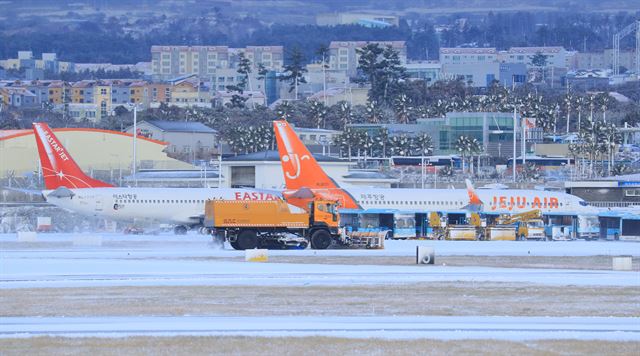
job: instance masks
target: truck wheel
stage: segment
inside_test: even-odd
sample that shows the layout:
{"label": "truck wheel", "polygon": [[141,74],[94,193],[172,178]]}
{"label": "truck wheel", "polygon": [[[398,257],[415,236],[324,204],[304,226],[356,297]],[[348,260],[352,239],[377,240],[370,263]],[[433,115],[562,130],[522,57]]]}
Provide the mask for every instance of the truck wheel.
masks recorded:
{"label": "truck wheel", "polygon": [[331,243],[331,235],[325,230],[316,230],[311,236],[311,245],[312,249],[327,249]]}
{"label": "truck wheel", "polygon": [[238,247],[237,241],[230,241],[230,244],[232,248],[236,250],[240,250],[239,245]]}
{"label": "truck wheel", "polygon": [[251,249],[255,249],[258,245],[258,241],[256,232],[251,230],[244,230],[239,233],[237,237],[236,242],[238,249],[242,250]]}
{"label": "truck wheel", "polygon": [[175,226],[174,230],[174,234],[177,235],[186,235],[187,233],[187,227],[183,225],[177,225],[179,226]]}

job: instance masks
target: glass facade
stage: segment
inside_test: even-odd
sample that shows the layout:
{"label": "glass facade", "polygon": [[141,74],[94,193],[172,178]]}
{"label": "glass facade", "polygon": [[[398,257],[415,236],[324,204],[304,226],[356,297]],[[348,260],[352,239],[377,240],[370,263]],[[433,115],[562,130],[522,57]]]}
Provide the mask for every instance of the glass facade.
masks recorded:
{"label": "glass facade", "polygon": [[505,156],[508,151],[505,147],[511,147],[513,140],[513,114],[507,113],[459,112],[455,113],[448,113],[445,118],[436,118],[418,119],[416,124],[389,124],[385,125],[375,124],[361,124],[351,125],[355,129],[367,131],[371,135],[375,136],[382,127],[387,127],[391,136],[401,134],[407,134],[412,135],[424,132],[432,137],[435,148],[435,154],[455,154],[455,142],[461,136],[468,136],[477,139],[487,154]]}

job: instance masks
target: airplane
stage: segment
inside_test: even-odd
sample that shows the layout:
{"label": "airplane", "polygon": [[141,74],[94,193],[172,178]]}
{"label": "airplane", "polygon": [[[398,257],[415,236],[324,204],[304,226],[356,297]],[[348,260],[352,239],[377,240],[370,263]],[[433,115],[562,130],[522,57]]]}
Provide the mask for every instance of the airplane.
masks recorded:
{"label": "airplane", "polygon": [[34,123],[33,126],[46,189],[40,192],[46,201],[59,207],[86,215],[116,220],[133,220],[150,221],[175,224],[174,233],[185,235],[188,229],[201,226],[204,213],[204,204],[206,200],[220,199],[229,200],[279,200],[282,196],[277,192],[269,192],[246,189],[206,188],[161,188],[115,187],[108,183],[87,176],[76,163],[46,123]]}
{"label": "airplane", "polygon": [[469,180],[466,181],[467,189],[425,189],[341,187],[325,173],[288,123],[283,121],[274,121],[274,128],[287,191],[297,191],[304,188],[312,190],[316,194],[332,197],[341,202],[341,209],[387,209],[404,211],[465,213],[471,211],[493,214],[514,214],[538,209],[544,214],[559,215],[596,214],[597,210],[589,205],[581,198],[561,192],[513,189],[474,189]]}

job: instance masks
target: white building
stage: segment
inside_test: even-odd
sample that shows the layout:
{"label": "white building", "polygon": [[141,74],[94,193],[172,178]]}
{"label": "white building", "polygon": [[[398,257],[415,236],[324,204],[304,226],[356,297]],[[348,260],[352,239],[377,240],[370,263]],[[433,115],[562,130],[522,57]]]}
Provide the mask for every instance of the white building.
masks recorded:
{"label": "white building", "polygon": [[[265,151],[223,159],[221,174],[227,179],[223,182],[229,187],[249,187],[263,189],[283,189],[285,184],[278,151]],[[333,179],[340,185],[379,187],[389,187],[398,180],[386,176],[366,174],[357,174],[349,169],[353,163],[345,160],[321,155],[313,155],[329,177]]]}
{"label": "white building", "polygon": [[346,70],[349,76],[356,76],[359,56],[357,53],[356,49],[360,49],[370,43],[376,43],[383,48],[390,46],[399,53],[399,58],[402,65],[407,64],[407,50],[405,41],[331,41],[329,48],[329,65],[331,69],[338,70]]}
{"label": "white building", "polygon": [[481,64],[497,62],[498,60],[498,53],[496,48],[440,48],[439,56],[440,62],[443,66],[451,64]]}
{"label": "white building", "polygon": [[499,80],[500,76],[500,63],[496,62],[487,62],[485,63],[471,63],[449,64],[443,64],[442,68],[441,77],[454,80],[461,77],[465,83],[475,87],[487,87],[495,80]]}
{"label": "white building", "polygon": [[531,61],[534,56],[539,53],[546,56],[547,64],[548,67],[563,68],[569,68],[571,63],[571,58],[570,53],[560,46],[554,46],[552,47],[513,47],[506,51],[500,52],[500,61],[507,63],[523,63],[528,66],[532,66]]}
{"label": "white building", "polygon": [[[167,152],[174,155],[191,155],[192,159],[201,158],[206,158],[213,154],[218,154],[218,135],[217,131],[199,122],[172,121],[154,120],[137,122],[138,135],[148,138],[163,141],[168,143]],[[129,133],[133,133],[133,126],[129,126],[125,131]]]}
{"label": "white building", "polygon": [[152,56],[151,67],[154,79],[164,79],[193,74],[206,78],[216,74],[217,69],[231,68],[236,69],[240,53],[244,53],[256,70],[260,62],[269,70],[282,70],[284,53],[282,46],[249,46],[245,48],[230,48],[226,46],[151,46],[151,52]]}

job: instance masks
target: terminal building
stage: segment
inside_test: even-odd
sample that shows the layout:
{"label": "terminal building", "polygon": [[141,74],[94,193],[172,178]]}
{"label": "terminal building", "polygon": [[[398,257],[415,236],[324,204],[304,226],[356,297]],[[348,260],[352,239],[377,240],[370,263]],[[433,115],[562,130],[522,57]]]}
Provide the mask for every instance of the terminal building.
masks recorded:
{"label": "terminal building", "polygon": [[628,175],[599,178],[597,180],[579,181],[569,181],[565,182],[565,188],[567,193],[578,196],[586,201],[591,205],[606,208],[615,208],[636,206],[640,206],[640,174],[632,174]]}
{"label": "terminal building", "polygon": [[[434,148],[434,154],[445,155],[457,153],[455,146],[456,139],[461,136],[467,136],[478,139],[483,148],[483,152],[494,157],[513,158],[513,114],[496,112],[448,112],[445,117],[420,119],[414,124],[357,124],[349,125],[354,129],[367,131],[372,136],[376,136],[381,130],[386,128],[391,136],[405,134],[410,136],[425,133],[432,137]],[[517,135],[517,154],[520,155],[521,149],[520,135]],[[520,120],[519,115],[516,120]]]}

